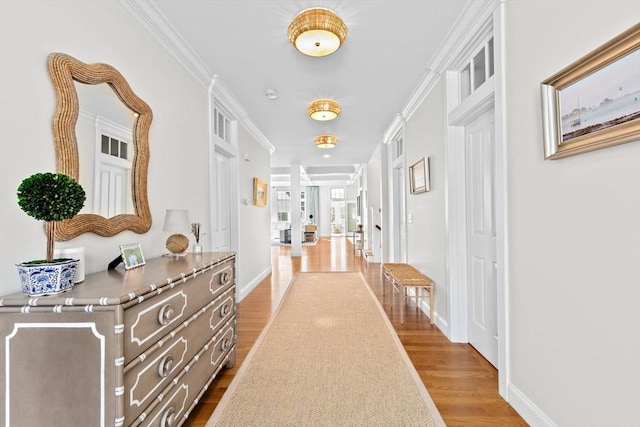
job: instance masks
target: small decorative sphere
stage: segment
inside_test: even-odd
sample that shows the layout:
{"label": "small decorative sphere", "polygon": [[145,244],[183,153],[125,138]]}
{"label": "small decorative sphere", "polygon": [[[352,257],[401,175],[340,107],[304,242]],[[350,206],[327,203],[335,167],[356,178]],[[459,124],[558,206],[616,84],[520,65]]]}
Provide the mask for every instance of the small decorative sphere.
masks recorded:
{"label": "small decorative sphere", "polygon": [[171,252],[175,254],[179,254],[186,251],[189,245],[189,241],[187,237],[181,234],[174,234],[169,236],[166,242],[166,248]]}

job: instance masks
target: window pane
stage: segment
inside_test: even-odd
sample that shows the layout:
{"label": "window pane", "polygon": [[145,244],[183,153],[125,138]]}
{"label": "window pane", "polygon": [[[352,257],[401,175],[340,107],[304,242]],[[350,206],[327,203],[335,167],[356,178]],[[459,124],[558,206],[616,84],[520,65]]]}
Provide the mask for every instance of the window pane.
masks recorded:
{"label": "window pane", "polygon": [[120,143],[120,155],[119,157],[126,160],[128,157],[127,149],[128,145],[126,142],[122,141]]}
{"label": "window pane", "polygon": [[399,139],[394,140],[394,159],[396,159],[400,157],[403,153],[403,139],[401,138],[397,138]]}
{"label": "window pane", "polygon": [[218,117],[218,124],[217,135],[221,138],[223,138],[224,132],[224,118],[220,112],[219,111],[217,115]]}
{"label": "window pane", "polygon": [[493,76],[494,72],[494,47],[493,38],[491,38],[488,43],[488,55],[489,77]]}
{"label": "window pane", "polygon": [[473,61],[474,80],[474,84],[473,89],[475,90],[486,81],[485,66],[485,51],[483,48],[475,57]]}
{"label": "window pane", "polygon": [[118,155],[119,146],[119,142],[117,139],[113,138],[111,138],[110,141],[110,154],[117,157]]}
{"label": "window pane", "polygon": [[101,138],[101,153],[105,154],[109,154],[109,137],[105,135],[102,135]]}

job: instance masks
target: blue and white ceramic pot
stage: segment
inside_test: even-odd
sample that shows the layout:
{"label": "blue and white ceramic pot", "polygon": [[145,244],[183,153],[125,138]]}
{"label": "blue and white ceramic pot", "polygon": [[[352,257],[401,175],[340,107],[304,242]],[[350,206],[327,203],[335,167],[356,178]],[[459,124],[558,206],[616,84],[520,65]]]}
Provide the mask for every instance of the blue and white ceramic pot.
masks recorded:
{"label": "blue and white ceramic pot", "polygon": [[18,272],[23,292],[30,296],[41,296],[58,294],[67,290],[73,287],[78,264],[78,260],[70,259],[65,259],[50,263],[41,263],[37,264],[23,263],[16,265]]}

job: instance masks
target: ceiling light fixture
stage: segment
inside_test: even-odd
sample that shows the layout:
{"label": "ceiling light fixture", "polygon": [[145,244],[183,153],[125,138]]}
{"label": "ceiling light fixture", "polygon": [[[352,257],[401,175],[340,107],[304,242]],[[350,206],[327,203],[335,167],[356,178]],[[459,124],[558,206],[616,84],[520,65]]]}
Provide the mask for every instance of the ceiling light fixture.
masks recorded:
{"label": "ceiling light fixture", "polygon": [[337,145],[338,141],[336,136],[334,135],[323,134],[316,137],[314,141],[317,148],[333,148]]}
{"label": "ceiling light fixture", "polygon": [[326,121],[335,119],[341,112],[341,108],[339,104],[335,101],[330,99],[318,99],[311,102],[307,108],[307,112],[310,117],[315,120],[322,121]]}
{"label": "ceiling light fixture", "polygon": [[288,38],[298,51],[306,55],[318,57],[329,55],[334,52],[343,44],[347,34],[347,27],[341,18],[334,11],[324,8],[311,8],[302,11],[297,15],[289,26],[287,32]]}

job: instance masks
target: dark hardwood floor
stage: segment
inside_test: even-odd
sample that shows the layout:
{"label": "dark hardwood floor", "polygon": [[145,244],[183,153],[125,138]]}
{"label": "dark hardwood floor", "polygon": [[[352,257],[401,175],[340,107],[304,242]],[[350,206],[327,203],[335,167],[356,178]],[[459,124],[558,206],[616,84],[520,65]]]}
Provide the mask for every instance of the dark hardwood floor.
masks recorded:
{"label": "dark hardwood floor", "polygon": [[396,298],[392,307],[389,291],[383,298],[380,264],[367,264],[357,251],[355,255],[349,239],[339,237],[335,238],[320,238],[315,246],[302,246],[302,257],[290,258],[290,246],[272,247],[273,272],[238,304],[238,339],[236,365],[231,369],[223,369],[216,380],[212,383],[184,425],[188,427],[204,426],[254,343],[274,312],[296,272],[319,271],[361,271],[384,308],[396,330],[409,356],[448,426],[527,426],[527,424],[498,393],[498,377],[496,369],[490,364],[469,344],[453,344],[434,326],[430,325],[429,318],[412,303],[407,308],[404,325],[400,325],[399,314],[400,298]]}

